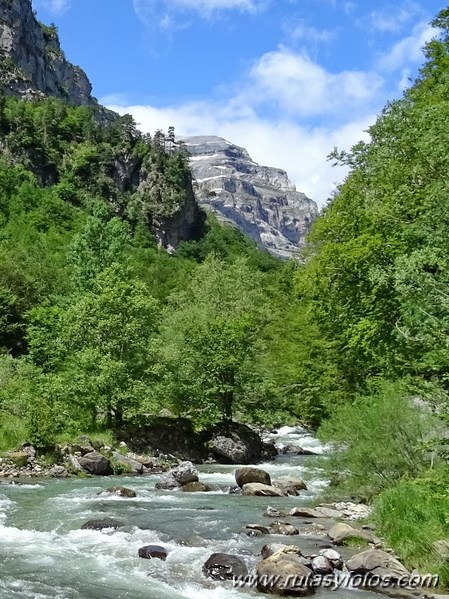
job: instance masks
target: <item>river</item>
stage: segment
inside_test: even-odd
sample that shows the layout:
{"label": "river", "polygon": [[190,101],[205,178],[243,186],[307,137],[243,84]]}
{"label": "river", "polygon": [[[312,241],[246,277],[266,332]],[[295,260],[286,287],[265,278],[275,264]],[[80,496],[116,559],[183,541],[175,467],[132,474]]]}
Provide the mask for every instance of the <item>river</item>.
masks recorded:
{"label": "river", "polygon": [[[281,542],[298,545],[307,552],[316,552],[323,539],[312,535],[291,537],[267,536],[251,538],[240,532],[246,524],[270,522],[262,514],[267,505],[288,508],[303,504],[315,496],[326,484],[322,472],[311,467],[308,456],[278,456],[275,462],[259,465],[274,478],[287,475],[303,478],[308,483],[308,491],[302,491],[300,497],[276,498],[247,497],[223,492],[195,493],[155,490],[158,476],[49,480],[33,480],[21,485],[0,484],[0,599],[238,599],[264,595],[250,589],[234,589],[231,582],[222,583],[206,580],[202,574],[202,565],[213,552],[238,554],[246,561],[250,571],[260,558],[261,547],[268,542]],[[296,444],[319,453],[324,452],[319,442],[301,428],[283,427],[274,438],[279,446]],[[201,482],[224,486],[233,486],[235,466],[210,464],[199,466]],[[125,523],[125,527],[117,531],[80,530],[88,519],[112,517]],[[138,559],[138,548],[148,544],[162,544],[168,552],[167,561]],[[130,499],[98,494],[112,485],[125,486],[137,492],[137,497]],[[350,590],[328,591],[318,590],[315,596],[343,599],[356,593]],[[381,596],[357,591],[357,598]],[[298,518],[289,520],[298,527]]]}

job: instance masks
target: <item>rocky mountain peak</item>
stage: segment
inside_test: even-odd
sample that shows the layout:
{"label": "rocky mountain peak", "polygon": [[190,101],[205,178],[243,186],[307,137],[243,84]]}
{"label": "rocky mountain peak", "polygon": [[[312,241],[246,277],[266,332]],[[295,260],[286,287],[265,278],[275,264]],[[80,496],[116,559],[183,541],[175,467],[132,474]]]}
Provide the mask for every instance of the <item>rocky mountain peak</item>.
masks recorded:
{"label": "rocky mountain peak", "polygon": [[247,150],[219,137],[213,136],[196,136],[182,139],[190,156],[192,170],[198,189],[197,194],[199,202],[213,211],[220,219],[233,224],[254,239],[259,246],[268,250],[277,257],[288,258],[297,254],[304,241],[311,224],[318,214],[317,205],[304,194],[298,191],[284,170],[260,165],[253,161]]}

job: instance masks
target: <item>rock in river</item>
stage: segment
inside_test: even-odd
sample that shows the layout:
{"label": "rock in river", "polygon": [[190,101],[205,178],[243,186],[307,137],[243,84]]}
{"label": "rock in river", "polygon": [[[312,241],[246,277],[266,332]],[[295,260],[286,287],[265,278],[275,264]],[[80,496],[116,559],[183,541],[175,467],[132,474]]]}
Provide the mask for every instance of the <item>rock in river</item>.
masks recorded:
{"label": "rock in river", "polygon": [[203,567],[203,572],[206,577],[216,580],[232,580],[234,576],[246,576],[248,572],[245,562],[239,557],[227,554],[219,553],[213,553],[205,563]]}
{"label": "rock in river", "polygon": [[140,558],[146,559],[150,559],[155,558],[165,561],[167,556],[167,551],[162,546],[154,545],[149,545],[142,547],[138,550],[138,554]]}
{"label": "rock in river", "polygon": [[251,467],[246,467],[235,470],[235,478],[238,486],[242,488],[245,484],[252,483],[260,483],[266,485],[271,485],[271,479],[269,474],[263,470],[257,468]]}
{"label": "rock in river", "polygon": [[111,528],[116,529],[125,525],[123,522],[116,520],[112,518],[105,518],[103,519],[99,519],[91,520],[85,523],[81,528],[84,529],[101,530],[105,528]]}
{"label": "rock in river", "polygon": [[283,491],[276,487],[259,483],[248,483],[243,486],[243,495],[264,496],[278,497],[282,497],[285,495]]}

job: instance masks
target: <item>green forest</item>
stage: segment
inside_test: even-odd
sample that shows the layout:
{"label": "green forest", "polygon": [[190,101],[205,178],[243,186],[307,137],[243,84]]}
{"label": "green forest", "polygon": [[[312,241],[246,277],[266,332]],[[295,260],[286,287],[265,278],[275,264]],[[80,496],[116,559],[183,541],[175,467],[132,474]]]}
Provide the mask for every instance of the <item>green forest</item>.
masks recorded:
{"label": "green forest", "polygon": [[[87,107],[72,107],[53,99],[28,102],[0,97],[0,450],[7,451],[26,441],[45,451],[61,439],[101,430],[112,431],[126,423],[149,420],[163,409],[192,419],[196,427],[231,419],[266,427],[299,422],[316,428],[320,437],[337,448],[327,463],[332,493],[373,502],[378,529],[408,567],[438,572],[446,586],[449,582],[449,563],[435,551],[434,542],[449,537],[448,457],[449,314],[449,9],[444,9],[432,23],[441,33],[425,47],[426,60],[418,77],[402,98],[387,105],[369,131],[371,139],[347,152],[334,151],[329,160],[349,166],[348,175],[313,226],[302,259],[280,263],[233,228],[222,225],[212,216],[199,213],[196,239],[182,242],[170,253],[158,244],[156,232],[178,212],[192,190],[187,156],[171,132],[142,135],[128,115],[101,126]],[[139,164],[139,180],[120,178],[117,164]]]}

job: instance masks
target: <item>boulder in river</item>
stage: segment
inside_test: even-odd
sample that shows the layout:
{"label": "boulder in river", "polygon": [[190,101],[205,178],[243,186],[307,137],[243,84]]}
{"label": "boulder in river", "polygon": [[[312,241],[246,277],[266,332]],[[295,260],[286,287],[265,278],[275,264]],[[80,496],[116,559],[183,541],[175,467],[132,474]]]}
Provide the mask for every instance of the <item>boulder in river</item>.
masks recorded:
{"label": "boulder in river", "polygon": [[311,564],[312,569],[315,574],[322,575],[327,575],[332,574],[334,569],[333,563],[329,559],[322,555],[320,555],[312,559]]}
{"label": "boulder in river", "polygon": [[262,525],[256,524],[250,524],[245,526],[245,532],[251,536],[250,532],[256,531],[260,532],[262,534],[270,534],[270,529],[267,527]]}
{"label": "boulder in river", "polygon": [[95,475],[109,475],[113,473],[113,471],[109,459],[104,456],[96,451],[92,451],[83,456],[78,459],[79,463],[82,468],[89,473]]}
{"label": "boulder in river", "polygon": [[293,508],[292,508],[289,513],[290,516],[305,518],[318,518],[322,517],[321,513],[315,509],[301,506]]}
{"label": "boulder in river", "polygon": [[114,486],[107,489],[106,488],[106,492],[110,494],[114,494],[120,497],[133,498],[137,497],[136,496],[136,492],[132,490],[125,487],[118,486]]}
{"label": "boulder in river", "polygon": [[189,484],[189,483],[198,482],[199,478],[199,474],[198,471],[190,461],[186,461],[171,469],[162,477],[156,485],[156,489],[171,489]]}
{"label": "boulder in river", "polygon": [[199,475],[198,471],[190,461],[185,461],[169,471],[168,474],[172,476],[181,486],[190,483],[199,481]]}
{"label": "boulder in river", "polygon": [[271,480],[270,475],[266,472],[264,470],[252,467],[244,467],[236,470],[235,473],[235,478],[238,486],[242,489],[245,484],[252,483],[261,483],[265,485],[271,485]]}
{"label": "boulder in river", "polygon": [[244,485],[242,491],[243,495],[257,496],[261,496],[282,497],[286,494],[280,489],[276,487],[259,483],[249,483]]}
{"label": "boulder in river", "polygon": [[293,546],[288,546],[281,543],[270,543],[262,546],[261,554],[264,559],[268,557],[281,550],[286,551],[289,549],[296,553],[300,556],[302,553],[299,547]]}
{"label": "boulder in river", "polygon": [[333,542],[338,545],[342,544],[346,541],[352,539],[358,539],[367,543],[373,543],[378,541],[370,531],[357,529],[345,523],[336,523],[331,529],[328,534],[328,535]]}
{"label": "boulder in river", "polygon": [[186,484],[181,487],[182,492],[208,492],[212,489],[207,485],[198,481],[194,481]]}
{"label": "boulder in river", "polygon": [[373,549],[369,549],[353,556],[347,561],[347,567],[351,574],[357,574],[373,576],[377,576],[383,579],[388,579],[391,581],[398,581],[402,577],[410,574],[406,568],[396,558],[382,550]]}
{"label": "boulder in river", "polygon": [[319,550],[319,555],[324,557],[328,559],[336,569],[342,569],[343,567],[343,560],[341,556],[338,552],[333,549],[329,548],[327,548]]}
{"label": "boulder in river", "polygon": [[313,582],[313,571],[304,564],[304,559],[294,551],[289,552],[281,549],[258,563],[256,567],[257,579],[257,589],[262,592],[284,596],[285,595],[305,595],[313,593],[314,589],[311,583]]}
{"label": "boulder in river", "polygon": [[288,513],[283,510],[280,510],[271,506],[267,506],[266,510],[264,511],[263,515],[270,518],[277,518],[286,517]]}
{"label": "boulder in river", "polygon": [[206,577],[216,580],[231,580],[236,576],[246,576],[248,572],[245,562],[239,557],[222,553],[213,553],[208,559],[203,566],[203,572]]}
{"label": "boulder in river", "polygon": [[209,431],[210,439],[208,445],[209,450],[218,463],[233,464],[248,464],[260,462],[263,457],[263,444],[259,435],[249,427],[245,425],[234,423],[227,423],[216,426]]}
{"label": "boulder in river", "polygon": [[271,534],[275,534],[289,536],[298,535],[299,531],[292,525],[286,522],[274,522],[270,527]]}
{"label": "boulder in river", "polygon": [[307,486],[305,482],[301,479],[292,477],[284,476],[286,477],[279,477],[272,483],[280,488],[291,489],[298,491],[303,490],[307,490]]}
{"label": "boulder in river", "polygon": [[138,553],[139,557],[143,559],[149,559],[156,558],[165,561],[167,557],[167,552],[165,548],[161,546],[157,545],[148,545],[143,547],[139,548]]}
{"label": "boulder in river", "polygon": [[102,519],[97,519],[91,520],[85,523],[81,528],[84,529],[101,530],[107,528],[111,528],[116,529],[125,526],[123,522],[116,520],[112,518],[106,518]]}

